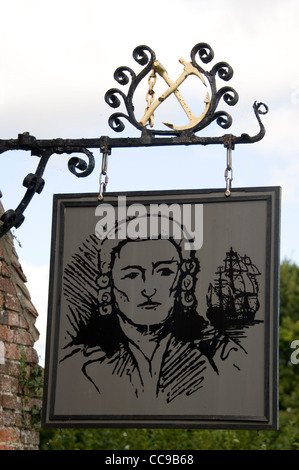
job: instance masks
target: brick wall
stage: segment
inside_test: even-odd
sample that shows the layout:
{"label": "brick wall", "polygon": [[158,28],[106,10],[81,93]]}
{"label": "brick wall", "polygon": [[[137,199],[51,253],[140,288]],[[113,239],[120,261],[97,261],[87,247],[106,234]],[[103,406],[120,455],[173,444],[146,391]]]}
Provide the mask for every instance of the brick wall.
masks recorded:
{"label": "brick wall", "polygon": [[[39,431],[41,404],[42,369],[38,364],[38,357],[33,345],[40,335],[35,327],[37,313],[31,301],[30,295],[26,286],[26,278],[23,272],[16,253],[11,232],[0,239],[0,450],[38,450],[39,442]],[[4,208],[0,205],[0,215]]]}

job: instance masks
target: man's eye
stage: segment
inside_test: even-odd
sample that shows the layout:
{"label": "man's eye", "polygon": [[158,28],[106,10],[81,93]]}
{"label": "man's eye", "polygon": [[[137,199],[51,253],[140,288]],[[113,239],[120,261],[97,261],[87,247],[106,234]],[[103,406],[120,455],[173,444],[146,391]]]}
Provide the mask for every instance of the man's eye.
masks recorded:
{"label": "man's eye", "polygon": [[140,274],[137,272],[132,272],[128,273],[124,276],[123,275],[122,279],[134,279]]}
{"label": "man's eye", "polygon": [[157,273],[158,273],[162,276],[169,276],[175,273],[174,272],[172,269],[171,269],[167,267],[163,268],[159,268],[157,271]]}

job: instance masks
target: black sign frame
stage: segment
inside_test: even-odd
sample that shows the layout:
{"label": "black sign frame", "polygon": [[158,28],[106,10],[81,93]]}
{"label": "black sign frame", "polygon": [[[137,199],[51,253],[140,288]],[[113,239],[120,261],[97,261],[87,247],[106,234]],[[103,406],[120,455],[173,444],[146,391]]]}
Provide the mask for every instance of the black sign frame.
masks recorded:
{"label": "black sign frame", "polygon": [[[125,202],[127,208],[135,203],[148,207],[152,204],[197,204],[207,208],[209,223],[213,225],[208,231],[208,238],[205,233],[205,211],[203,217],[203,248],[200,247],[200,237],[198,237],[197,251],[204,250],[205,240],[209,238],[210,254],[205,256],[204,267],[212,256],[213,244],[217,245],[217,240],[230,239],[232,233],[244,248],[247,243],[253,248],[257,243],[258,231],[261,230],[262,238],[261,246],[257,250],[258,254],[265,253],[256,262],[264,267],[262,272],[263,282],[262,304],[264,311],[260,322],[262,330],[257,337],[257,347],[255,337],[250,339],[237,329],[231,337],[239,344],[240,337],[245,337],[252,349],[258,349],[254,353],[254,363],[247,375],[256,370],[256,375],[253,381],[253,388],[258,388],[258,393],[245,386],[241,388],[243,395],[229,398],[228,393],[227,382],[234,380],[229,372],[227,381],[222,382],[218,393],[219,405],[208,404],[206,412],[199,412],[201,400],[194,400],[188,409],[187,400],[183,401],[183,408],[172,407],[169,414],[167,406],[160,408],[151,407],[151,398],[147,402],[150,410],[149,414],[146,407],[133,404],[129,411],[120,407],[113,412],[113,405],[107,413],[90,398],[91,408],[87,406],[92,389],[97,384],[89,382],[86,392],[75,394],[81,385],[75,369],[70,368],[66,379],[60,371],[62,362],[60,358],[61,339],[65,333],[66,313],[61,303],[65,293],[63,280],[65,273],[66,259],[70,259],[70,253],[79,247],[75,233],[79,232],[83,235],[85,225],[100,204],[96,194],[60,194],[54,196],[47,338],[43,414],[42,427],[108,427],[242,429],[263,429],[274,430],[278,429],[278,335],[279,313],[280,219],[280,187],[263,187],[261,188],[240,188],[232,190],[231,196],[227,199],[221,190],[195,190],[107,193],[102,204],[107,204],[120,211],[120,200]],[[258,397],[259,414],[257,413],[250,397],[255,392]],[[95,227],[99,218],[94,215],[92,223]],[[250,217],[243,216],[248,206]],[[240,413],[239,401],[246,411]],[[222,391],[227,397],[228,405],[221,395]],[[248,220],[248,226],[244,228],[243,220]],[[83,403],[77,403],[81,395]]]}

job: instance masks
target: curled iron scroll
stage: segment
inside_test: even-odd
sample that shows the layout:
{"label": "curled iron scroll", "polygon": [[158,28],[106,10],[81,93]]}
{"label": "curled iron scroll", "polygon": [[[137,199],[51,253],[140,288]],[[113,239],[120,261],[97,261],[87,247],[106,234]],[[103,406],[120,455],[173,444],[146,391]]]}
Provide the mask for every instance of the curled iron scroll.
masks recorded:
{"label": "curled iron scroll", "polygon": [[84,153],[88,159],[87,163],[82,158],[76,157],[71,157],[68,162],[68,168],[70,172],[78,177],[87,177],[93,170],[95,165],[94,156],[88,149],[77,147],[62,149],[58,147],[50,150],[39,151],[40,160],[35,173],[31,173],[26,176],[23,181],[23,186],[27,189],[20,203],[15,210],[11,209],[8,210],[1,216],[0,237],[9,231],[12,227],[19,228],[23,222],[25,218],[23,213],[36,193],[40,194],[44,188],[45,182],[42,177],[50,156],[56,153],[60,154],[63,153]]}

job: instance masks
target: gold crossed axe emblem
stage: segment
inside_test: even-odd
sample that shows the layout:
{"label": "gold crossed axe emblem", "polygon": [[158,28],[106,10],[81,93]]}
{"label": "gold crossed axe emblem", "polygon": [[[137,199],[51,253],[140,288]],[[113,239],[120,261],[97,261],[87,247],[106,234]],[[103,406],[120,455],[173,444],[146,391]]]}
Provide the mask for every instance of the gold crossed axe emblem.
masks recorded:
{"label": "gold crossed axe emblem", "polygon": [[190,62],[187,63],[182,57],[179,61],[184,66],[184,70],[176,81],[172,82],[164,66],[157,60],[154,61],[153,66],[153,70],[159,74],[165,81],[169,87],[160,97],[149,106],[147,107],[144,115],[139,123],[145,126],[149,120],[150,122],[154,112],[163,101],[173,93],[178,100],[184,111],[189,119],[189,123],[184,126],[175,126],[169,123],[162,123],[170,128],[176,130],[183,130],[192,128],[202,121],[207,113],[210,106],[210,100],[209,93],[207,92],[204,99],[205,107],[204,111],[200,116],[196,116],[191,110],[186,103],[178,89],[178,88],[185,80],[190,75],[194,75],[200,78],[203,84],[207,86],[202,75],[196,67]]}

